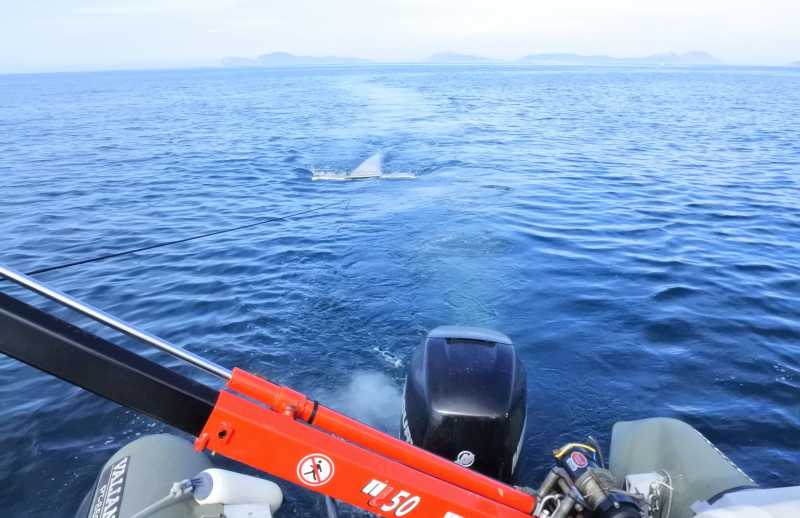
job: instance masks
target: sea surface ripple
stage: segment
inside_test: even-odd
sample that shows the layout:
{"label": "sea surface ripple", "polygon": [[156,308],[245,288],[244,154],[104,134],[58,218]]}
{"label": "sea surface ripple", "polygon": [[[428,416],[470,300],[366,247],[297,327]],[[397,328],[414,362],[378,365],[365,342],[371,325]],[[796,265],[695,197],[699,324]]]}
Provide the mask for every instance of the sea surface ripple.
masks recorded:
{"label": "sea surface ripple", "polygon": [[[0,76],[0,261],[25,271],[316,208],[315,212],[238,232],[43,274],[41,280],[223,365],[243,367],[337,405],[351,408],[354,373],[383,376],[398,394],[409,353],[432,326],[449,323],[494,327],[512,337],[528,367],[530,423],[522,459],[521,482],[536,486],[549,467],[550,449],[591,432],[607,445],[614,421],[671,415],[695,425],[757,481],[765,485],[800,484],[800,71],[776,68],[620,68],[375,66],[265,70],[204,70]],[[105,460],[119,447],[140,435],[168,428],[2,356],[0,365],[0,506],[8,516],[71,517]],[[312,169],[348,171],[376,150],[385,152],[385,170],[417,173],[408,181],[311,182]],[[291,490],[284,515],[319,516],[320,499],[305,491]],[[383,397],[376,425],[396,433],[399,399]],[[103,334],[171,367],[178,362],[102,330]],[[24,298],[95,331],[99,328],[27,294]],[[1,291],[21,295],[21,291],[3,282]]]}

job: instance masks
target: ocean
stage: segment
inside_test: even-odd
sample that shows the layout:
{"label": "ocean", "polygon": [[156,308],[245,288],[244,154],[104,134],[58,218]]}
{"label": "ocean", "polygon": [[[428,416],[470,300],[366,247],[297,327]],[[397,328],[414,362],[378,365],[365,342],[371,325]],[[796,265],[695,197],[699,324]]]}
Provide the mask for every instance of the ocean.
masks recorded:
{"label": "ocean", "polygon": [[[520,483],[537,486],[550,466],[550,450],[591,432],[606,446],[614,421],[671,416],[694,425],[758,482],[766,486],[800,484],[800,96],[800,70],[784,68],[396,66],[110,72],[0,76],[0,262],[27,271],[286,215],[268,225],[41,274],[38,279],[225,366],[238,366],[297,389],[393,433],[398,433],[401,388],[409,355],[428,330],[443,323],[493,327],[512,337],[527,368],[529,424],[521,460]],[[107,458],[133,438],[169,428],[0,356],[0,506],[8,516],[71,517]],[[349,171],[374,152],[383,152],[385,172],[414,173],[413,179],[312,182],[312,171]],[[283,516],[320,516],[319,496],[289,489]],[[97,332],[100,328],[2,282],[0,288]],[[177,361],[104,331],[104,335],[170,367]]]}

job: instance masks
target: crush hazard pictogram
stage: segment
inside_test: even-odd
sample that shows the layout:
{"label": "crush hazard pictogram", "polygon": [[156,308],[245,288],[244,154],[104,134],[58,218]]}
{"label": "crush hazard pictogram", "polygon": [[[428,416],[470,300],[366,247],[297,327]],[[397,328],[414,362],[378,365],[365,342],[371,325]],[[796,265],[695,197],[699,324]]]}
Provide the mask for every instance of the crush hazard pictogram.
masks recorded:
{"label": "crush hazard pictogram", "polygon": [[334,465],[332,461],[328,456],[318,453],[313,453],[302,458],[298,464],[297,469],[297,475],[300,481],[305,485],[314,487],[323,485],[330,481],[334,474]]}

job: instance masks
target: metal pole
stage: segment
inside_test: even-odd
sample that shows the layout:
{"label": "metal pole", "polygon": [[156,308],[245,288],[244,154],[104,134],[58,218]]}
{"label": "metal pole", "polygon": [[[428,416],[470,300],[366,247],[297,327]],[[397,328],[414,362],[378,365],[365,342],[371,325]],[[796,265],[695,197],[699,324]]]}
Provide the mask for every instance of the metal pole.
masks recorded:
{"label": "metal pole", "polygon": [[142,341],[214,375],[227,380],[231,378],[232,372],[225,368],[155,336],[139,329],[98,309],[83,303],[58,290],[49,287],[24,274],[0,264],[0,275],[17,284],[57,302],[127,335]]}

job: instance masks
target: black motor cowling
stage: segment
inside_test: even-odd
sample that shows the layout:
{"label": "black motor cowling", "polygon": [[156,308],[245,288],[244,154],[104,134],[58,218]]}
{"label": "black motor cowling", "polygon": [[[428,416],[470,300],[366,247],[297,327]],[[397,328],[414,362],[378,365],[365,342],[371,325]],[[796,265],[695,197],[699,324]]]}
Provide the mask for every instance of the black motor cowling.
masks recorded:
{"label": "black motor cowling", "polygon": [[424,342],[413,353],[404,389],[404,404],[401,427],[403,435],[408,442],[487,475],[503,481],[512,481],[522,444],[526,417],[527,380],[524,367],[518,356],[510,339],[502,333],[486,329],[455,326],[441,326],[431,331]]}

